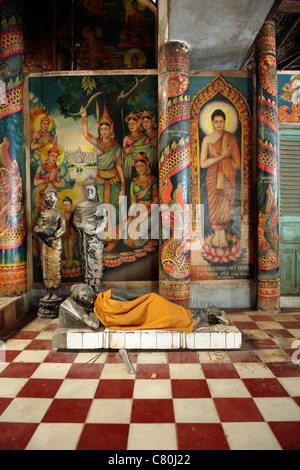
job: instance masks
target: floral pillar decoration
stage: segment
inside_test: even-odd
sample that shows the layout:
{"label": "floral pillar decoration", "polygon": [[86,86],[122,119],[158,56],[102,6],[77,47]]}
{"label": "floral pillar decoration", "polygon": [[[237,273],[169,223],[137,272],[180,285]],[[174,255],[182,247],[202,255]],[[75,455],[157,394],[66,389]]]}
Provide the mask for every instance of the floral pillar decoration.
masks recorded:
{"label": "floral pillar decoration", "polygon": [[1,20],[0,33],[0,295],[11,296],[19,295],[27,291],[26,228],[24,200],[25,174],[25,159],[22,146],[23,139],[22,130],[23,84],[23,39],[21,9],[22,2],[15,0],[3,0],[0,5],[0,16]]}
{"label": "floral pillar decoration", "polygon": [[278,227],[279,221],[278,198],[278,114],[277,81],[276,51],[275,36],[275,25],[273,21],[266,21],[260,31],[256,45],[257,69],[257,209],[258,223],[257,284],[257,309],[267,311],[280,311],[279,247],[279,238]]}
{"label": "floral pillar decoration", "polygon": [[190,303],[190,204],[190,145],[189,141],[190,127],[189,65],[189,47],[183,42],[172,41],[166,43],[161,47],[159,55],[159,186],[161,220],[159,279],[159,291],[161,296],[173,302],[187,307]]}

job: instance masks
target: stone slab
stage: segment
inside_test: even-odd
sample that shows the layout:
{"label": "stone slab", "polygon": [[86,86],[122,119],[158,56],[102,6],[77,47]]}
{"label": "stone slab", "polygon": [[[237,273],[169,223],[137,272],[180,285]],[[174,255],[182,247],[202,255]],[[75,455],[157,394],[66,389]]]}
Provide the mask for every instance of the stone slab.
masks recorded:
{"label": "stone slab", "polygon": [[207,326],[201,327],[190,333],[185,333],[173,331],[157,330],[112,330],[102,327],[97,330],[92,330],[88,328],[58,328],[55,333],[53,339],[53,348],[60,349],[85,350],[106,349],[163,350],[170,349],[174,349],[178,350],[182,349],[201,350],[214,349],[240,349],[242,342],[242,334],[235,326],[218,324],[218,325]]}

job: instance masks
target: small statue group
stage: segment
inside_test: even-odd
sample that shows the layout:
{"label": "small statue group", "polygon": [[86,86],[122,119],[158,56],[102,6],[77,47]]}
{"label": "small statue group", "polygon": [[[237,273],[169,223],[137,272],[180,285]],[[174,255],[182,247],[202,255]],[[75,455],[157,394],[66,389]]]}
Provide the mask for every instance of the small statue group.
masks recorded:
{"label": "small statue group", "polygon": [[[99,312],[95,316],[96,310],[95,303],[100,297],[100,305],[103,293],[99,295],[103,271],[104,231],[106,226],[105,209],[98,201],[96,180],[89,179],[85,185],[86,200],[76,206],[73,222],[80,235],[80,247],[85,284],[72,285],[71,296],[62,303],[58,296],[58,292],[61,285],[62,253],[63,247],[62,239],[67,230],[65,214],[56,207],[58,199],[58,195],[55,188],[50,183],[44,193],[46,208],[40,212],[33,232],[39,237],[43,280],[48,293],[40,301],[38,316],[59,317],[59,326],[66,327],[87,326],[96,331],[104,320],[99,321]],[[228,319],[223,311],[212,306],[206,310],[198,309],[191,309],[185,312],[188,317],[190,330],[208,324],[213,320],[228,325]],[[160,304],[166,301],[158,296],[151,300],[157,294],[152,294],[139,299],[143,302],[141,320],[145,320],[145,311],[149,312],[149,321],[153,326],[153,311],[160,322]],[[121,308],[126,303],[136,299],[134,295],[114,288],[106,297],[120,304],[120,308],[115,308],[117,325],[122,325],[123,320],[119,324]],[[132,329],[131,320],[137,329],[138,319],[134,320],[134,315],[129,312],[128,318],[130,329]],[[170,319],[166,321],[167,326],[174,316],[175,308],[182,308],[174,305],[170,310]],[[183,317],[183,310],[179,311],[179,325]],[[147,328],[147,322],[142,324],[143,328]],[[137,307],[135,303],[133,309],[137,312]]]}
{"label": "small statue group", "polygon": [[[43,282],[47,290],[47,295],[40,300],[39,316],[57,316],[57,311],[60,301],[58,293],[61,286],[62,260],[62,255],[63,247],[62,238],[66,231],[66,219],[64,213],[57,208],[58,195],[56,190],[50,183],[44,193],[44,197],[46,208],[40,212],[33,232],[38,236],[40,243],[40,253],[42,269]],[[85,185],[85,192],[87,200],[82,202],[77,205],[74,216],[74,224],[78,231],[80,236],[80,248],[84,279],[87,284],[91,286],[97,294],[100,288],[103,274],[103,250],[104,246],[103,235],[103,231],[106,223],[104,211],[98,201],[97,188],[97,184],[94,179],[88,179]]]}

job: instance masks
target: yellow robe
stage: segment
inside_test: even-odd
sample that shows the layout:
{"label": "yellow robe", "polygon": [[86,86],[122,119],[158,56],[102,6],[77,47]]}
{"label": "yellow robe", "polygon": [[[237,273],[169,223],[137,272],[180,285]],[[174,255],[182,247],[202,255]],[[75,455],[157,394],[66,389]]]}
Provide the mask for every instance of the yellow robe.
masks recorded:
{"label": "yellow robe", "polygon": [[193,332],[193,319],[190,311],[179,305],[174,304],[154,293],[147,294],[130,301],[119,301],[111,298],[111,289],[97,295],[94,305],[94,312],[96,316],[105,327],[116,330],[127,330],[150,329],[170,330],[182,332]]}

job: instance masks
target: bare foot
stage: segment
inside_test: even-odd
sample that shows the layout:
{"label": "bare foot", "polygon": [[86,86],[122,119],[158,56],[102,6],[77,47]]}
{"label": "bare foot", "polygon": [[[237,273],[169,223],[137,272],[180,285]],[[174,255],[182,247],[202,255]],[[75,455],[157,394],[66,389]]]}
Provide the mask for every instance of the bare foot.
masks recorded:
{"label": "bare foot", "polygon": [[221,246],[220,245],[219,238],[219,234],[217,233],[213,236],[212,241],[212,246],[217,247]]}
{"label": "bare foot", "polygon": [[220,244],[219,246],[224,248],[228,247],[228,243],[227,238],[225,232],[226,231],[222,231],[220,234]]}
{"label": "bare foot", "polygon": [[47,295],[40,299],[45,301],[50,300],[51,296],[51,294],[49,293],[47,294],[45,294]]}

